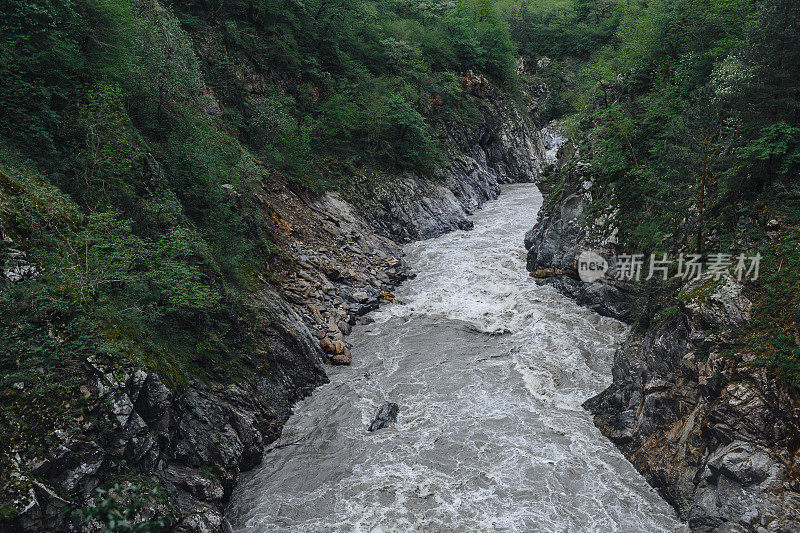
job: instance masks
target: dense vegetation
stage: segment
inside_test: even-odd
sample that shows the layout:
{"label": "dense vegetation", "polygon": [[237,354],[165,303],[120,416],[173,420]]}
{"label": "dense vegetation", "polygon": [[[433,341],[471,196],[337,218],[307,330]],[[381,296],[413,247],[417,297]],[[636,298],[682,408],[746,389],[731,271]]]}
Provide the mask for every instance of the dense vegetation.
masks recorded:
{"label": "dense vegetation", "polygon": [[[513,94],[519,87],[514,66],[518,52],[534,63],[544,55],[554,60],[528,80],[550,85],[544,119],[565,115],[596,175],[595,216],[614,211],[621,241],[635,251],[760,251],[765,257],[762,278],[748,287],[755,306],[753,328],[742,333],[741,344],[790,383],[800,386],[800,191],[800,5],[792,0],[273,0],[194,0],[159,4],[150,0],[8,0],[3,3],[0,36],[0,260],[15,262],[22,253],[38,274],[12,284],[0,280],[0,425],[5,442],[43,448],[52,443],[52,429],[81,417],[80,387],[83,361],[154,368],[171,387],[181,388],[189,374],[234,380],[242,373],[237,354],[249,348],[244,293],[269,285],[262,275],[277,252],[249,192],[277,171],[316,192],[345,183],[353,168],[424,172],[445,160],[453,142],[448,132],[479,119],[478,102],[464,89],[463,74],[472,69]],[[0,473],[11,459],[3,446]],[[774,217],[779,224],[767,234],[766,223]]]}
{"label": "dense vegetation", "polygon": [[[755,304],[753,327],[742,335],[740,350],[751,352],[758,360],[774,368],[787,382],[800,386],[800,280],[798,240],[800,181],[800,4],[790,0],[675,0],[600,2],[574,1],[512,8],[512,35],[519,36],[522,48],[534,54],[550,54],[562,64],[578,61],[577,75],[562,94],[562,110],[573,113],[569,119],[585,159],[592,163],[595,181],[593,213],[597,219],[609,213],[624,245],[635,252],[762,253],[762,277],[747,288]],[[543,25],[545,30],[530,35],[531,27]],[[553,32],[566,38],[561,42],[550,37]],[[568,24],[569,30],[558,34],[560,24]]]}

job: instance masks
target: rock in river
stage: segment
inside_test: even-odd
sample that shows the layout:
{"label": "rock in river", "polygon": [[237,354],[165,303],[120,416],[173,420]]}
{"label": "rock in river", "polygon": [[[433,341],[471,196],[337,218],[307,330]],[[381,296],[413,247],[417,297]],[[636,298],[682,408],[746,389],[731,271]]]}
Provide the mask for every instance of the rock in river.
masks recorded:
{"label": "rock in river", "polygon": [[368,429],[370,432],[389,427],[396,423],[399,411],[399,407],[396,403],[386,402],[379,409],[374,419],[371,423]]}

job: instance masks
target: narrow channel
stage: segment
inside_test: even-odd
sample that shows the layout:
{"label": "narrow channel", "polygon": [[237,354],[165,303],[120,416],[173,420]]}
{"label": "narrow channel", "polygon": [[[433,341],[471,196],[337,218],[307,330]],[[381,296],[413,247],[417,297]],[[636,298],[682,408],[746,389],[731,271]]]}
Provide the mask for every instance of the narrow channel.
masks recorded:
{"label": "narrow channel", "polygon": [[[533,184],[506,185],[500,197],[475,213],[473,231],[459,231],[407,246],[408,260],[418,275],[398,290],[398,301],[371,315],[375,322],[353,332],[353,366],[329,369],[330,383],[296,406],[278,444],[238,486],[227,514],[235,531],[426,531],[657,532],[686,530],[672,511],[609,441],[600,434],[580,404],[610,384],[613,353],[627,331],[625,325],[582,308],[549,287],[538,286],[525,272],[524,232],[532,226],[543,198]],[[400,414],[397,426],[368,434],[366,427],[385,400],[400,404]]]}

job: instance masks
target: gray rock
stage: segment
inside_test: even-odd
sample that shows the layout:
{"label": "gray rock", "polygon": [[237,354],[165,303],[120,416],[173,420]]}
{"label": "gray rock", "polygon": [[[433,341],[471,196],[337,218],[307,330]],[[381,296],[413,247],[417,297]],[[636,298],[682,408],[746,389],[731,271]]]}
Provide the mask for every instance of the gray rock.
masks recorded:
{"label": "gray rock", "polygon": [[498,96],[487,103],[492,109],[486,113],[491,120],[481,128],[476,137],[468,141],[470,147],[462,152],[450,151],[451,163],[435,172],[431,178],[406,174],[388,179],[376,179],[372,176],[356,176],[347,199],[365,220],[377,233],[403,243],[415,240],[437,237],[449,231],[472,229],[472,223],[469,216],[486,201],[498,197],[501,183],[530,182],[539,180],[545,149],[541,135],[534,127],[529,118],[522,115],[516,105]]}
{"label": "gray rock", "polygon": [[[717,351],[702,362],[695,355],[710,342],[723,346],[733,330],[742,327],[748,321],[750,304],[742,294],[741,287],[726,278],[713,285],[705,284],[699,292],[693,284],[683,290],[689,294],[679,312],[661,322],[652,323],[646,332],[635,332],[615,354],[612,386],[583,405],[595,415],[595,422],[603,434],[615,442],[651,484],[657,488],[689,524],[692,531],[708,532],[729,531],[800,531],[800,495],[788,483],[786,467],[774,457],[776,444],[788,441],[784,420],[794,415],[780,414],[779,410],[792,402],[782,400],[774,380],[760,377],[761,373],[723,387],[714,386],[715,377],[731,368]],[[773,397],[765,401],[765,391]]]}
{"label": "gray rock", "polygon": [[[587,167],[578,165],[568,173],[563,188],[563,199],[555,204],[543,207],[538,216],[536,225],[526,233],[524,243],[528,251],[526,267],[536,278],[538,283],[551,285],[559,291],[600,314],[626,321],[632,320],[632,313],[625,305],[627,286],[612,278],[614,262],[613,254],[615,247],[613,240],[602,227],[590,227],[586,219],[586,210],[592,197],[583,186],[584,181],[589,179]],[[599,252],[610,264],[608,277],[589,283],[578,280],[576,259],[581,252],[590,250]]]}
{"label": "gray rock", "polygon": [[[0,530],[25,531],[66,530],[67,518],[63,511],[67,504],[86,505],[96,487],[125,460],[128,468],[144,475],[160,478],[175,502],[175,531],[221,531],[225,504],[241,471],[251,468],[260,462],[266,444],[275,440],[289,415],[291,403],[307,394],[326,379],[322,366],[322,356],[316,341],[294,311],[272,291],[257,296],[252,305],[255,321],[261,321],[259,334],[269,349],[249,356],[252,366],[264,365],[273,370],[269,375],[257,374],[250,380],[213,388],[193,377],[181,392],[170,391],[155,374],[140,369],[118,378],[93,362],[87,362],[89,386],[84,386],[84,397],[96,399],[91,413],[105,421],[106,433],[92,433],[81,440],[69,437],[67,432],[55,432],[63,440],[51,449],[47,457],[29,470],[18,473],[31,486],[31,500],[26,511],[11,523],[0,523]],[[97,385],[97,395],[90,389]]]}
{"label": "gray rock", "polygon": [[[347,251],[349,261],[329,258],[294,242],[287,245],[302,269],[284,293],[285,300],[272,291],[252,295],[247,333],[258,349],[242,355],[245,366],[259,371],[248,380],[222,384],[190,378],[183,388],[171,390],[153,373],[131,367],[121,379],[87,361],[86,399],[94,398],[93,412],[109,432],[101,435],[97,425],[91,426],[94,433],[78,441],[65,438],[33,472],[21,472],[31,486],[30,511],[8,527],[12,530],[65,530],[63,508],[67,503],[84,505],[91,491],[126,460],[126,468],[161,480],[174,502],[175,532],[216,532],[230,528],[223,518],[224,506],[241,472],[260,462],[265,445],[277,438],[293,403],[326,381],[319,341],[310,334],[308,325],[328,327],[328,321],[345,334],[360,316],[379,307],[380,292],[411,276],[395,242],[434,237],[451,230],[472,228],[469,216],[486,201],[497,197],[501,183],[537,181],[545,149],[539,132],[514,103],[497,94],[485,100],[487,121],[478,132],[451,132],[455,139],[447,145],[466,147],[462,152],[452,151],[451,163],[430,176],[402,175],[373,180],[371,176],[355,177],[351,192],[329,193],[314,201],[314,210],[329,214],[330,245]],[[20,253],[0,254],[3,285],[38,274]],[[399,407],[389,402],[381,408],[369,429],[376,430],[396,423]],[[321,321],[308,312],[308,303],[317,303]],[[289,304],[302,311],[308,326]],[[343,316],[330,313],[335,306],[341,308]],[[245,194],[225,185],[231,195]]]}
{"label": "gray rock", "polygon": [[369,427],[368,431],[372,432],[381,429],[390,427],[396,423],[399,412],[399,407],[396,403],[385,402],[379,409]]}

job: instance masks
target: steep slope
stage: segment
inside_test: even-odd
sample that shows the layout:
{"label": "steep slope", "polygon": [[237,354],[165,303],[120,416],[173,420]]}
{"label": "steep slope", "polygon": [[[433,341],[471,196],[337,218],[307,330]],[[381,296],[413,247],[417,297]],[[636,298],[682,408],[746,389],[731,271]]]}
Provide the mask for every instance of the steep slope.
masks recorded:
{"label": "steep slope", "polygon": [[0,401],[0,484],[0,531],[67,531],[72,518],[86,522],[76,527],[92,530],[121,517],[155,530],[218,531],[224,528],[223,508],[241,471],[254,467],[277,436],[294,403],[326,380],[324,364],[347,364],[352,357],[345,337],[366,312],[393,298],[391,289],[408,275],[398,243],[468,226],[468,214],[499,193],[498,183],[537,179],[542,139],[516,101],[510,43],[496,17],[477,19],[463,6],[407,6],[376,2],[255,2],[243,11],[237,2],[164,3],[146,1],[54,4],[39,9],[29,3],[12,3],[2,23],[3,54],[0,100],[9,113],[0,118],[0,349],[4,352]]}

